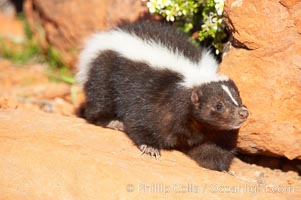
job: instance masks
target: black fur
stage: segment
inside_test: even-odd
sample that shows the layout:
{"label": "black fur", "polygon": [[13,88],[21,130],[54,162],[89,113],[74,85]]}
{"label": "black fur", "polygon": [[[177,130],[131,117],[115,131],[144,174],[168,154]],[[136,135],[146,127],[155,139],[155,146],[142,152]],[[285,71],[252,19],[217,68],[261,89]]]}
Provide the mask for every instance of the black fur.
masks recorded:
{"label": "black fur", "polygon": [[[114,119],[121,120],[128,135],[137,146],[146,145],[155,149],[177,149],[184,152],[204,167],[215,170],[227,170],[234,156],[233,151],[236,145],[237,131],[223,130],[238,121],[237,109],[221,89],[220,84],[228,85],[234,91],[241,107],[241,101],[236,87],[232,81],[214,82],[189,89],[178,85],[183,79],[182,75],[169,70],[156,70],[145,63],[132,61],[121,56],[116,52],[108,50],[99,53],[98,57],[92,62],[88,80],[84,86],[86,101],[80,110],[81,115],[90,122],[104,126]],[[120,27],[124,29],[133,32],[142,37],[158,40],[170,47],[183,51],[185,56],[193,61],[201,60],[201,50],[187,42],[187,38],[170,28],[166,28],[160,25],[142,23]],[[222,102],[226,109],[222,111],[215,111],[217,102]]]}

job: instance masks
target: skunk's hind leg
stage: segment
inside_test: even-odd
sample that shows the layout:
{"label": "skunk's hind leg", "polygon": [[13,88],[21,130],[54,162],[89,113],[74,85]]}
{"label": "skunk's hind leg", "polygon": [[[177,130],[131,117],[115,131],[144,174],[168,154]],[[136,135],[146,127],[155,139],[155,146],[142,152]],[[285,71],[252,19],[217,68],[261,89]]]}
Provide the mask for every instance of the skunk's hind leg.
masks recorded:
{"label": "skunk's hind leg", "polygon": [[114,115],[108,112],[102,110],[97,107],[92,103],[84,102],[80,107],[77,112],[77,115],[80,117],[85,118],[88,122],[105,127],[114,119]]}
{"label": "skunk's hind leg", "polygon": [[112,76],[112,68],[111,63],[112,59],[107,53],[103,53],[96,58],[92,64],[89,74],[88,79],[84,86],[84,90],[86,97],[85,103],[81,106],[80,111],[81,116],[91,123],[99,125],[104,126],[108,125],[110,121],[116,118],[114,95],[115,97],[114,88],[111,78]]}
{"label": "skunk's hind leg", "polygon": [[87,107],[86,103],[83,103],[77,111],[77,115],[80,117],[84,118],[91,123],[102,126],[108,128],[120,131],[125,131],[125,127],[122,121],[118,120],[116,117],[111,114],[107,113],[106,115],[103,111],[100,111],[96,112],[91,105]]}

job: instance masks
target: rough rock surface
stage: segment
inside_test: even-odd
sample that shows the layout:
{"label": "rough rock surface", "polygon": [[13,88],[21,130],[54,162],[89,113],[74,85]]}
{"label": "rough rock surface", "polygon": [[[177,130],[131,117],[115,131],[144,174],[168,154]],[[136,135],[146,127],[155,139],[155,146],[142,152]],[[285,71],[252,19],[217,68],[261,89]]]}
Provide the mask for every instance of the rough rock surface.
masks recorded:
{"label": "rough rock surface", "polygon": [[82,102],[84,97],[81,89],[62,82],[52,82],[49,77],[50,72],[46,70],[46,66],[39,64],[30,64],[22,66],[14,64],[6,60],[0,60],[0,108],[19,108],[29,110],[40,110],[51,113],[58,113],[64,115],[74,115],[75,109]]}
{"label": "rough rock surface", "polygon": [[280,1],[274,0],[261,1],[253,0],[227,0],[225,6],[226,21],[233,34],[234,39],[233,42],[234,46],[223,59],[221,71],[234,79],[240,89],[242,97],[250,112],[250,117],[246,124],[241,128],[238,146],[245,152],[259,154],[284,156],[290,159],[296,158],[301,159],[301,111],[300,107],[301,97],[301,34],[300,30],[301,2],[294,0],[284,0]]}
{"label": "rough rock surface", "polygon": [[[183,199],[298,199],[300,195],[301,182],[296,173],[286,173],[246,164],[236,159],[230,169],[235,176],[225,173],[207,170],[201,167],[180,152],[174,151],[169,152],[163,151],[160,160],[153,159],[148,156],[141,156],[139,151],[123,133],[88,124],[83,120],[78,118],[40,112],[26,111],[19,109],[1,109],[0,115],[0,199],[12,200],[58,199]],[[230,186],[242,187],[235,190]]]}
{"label": "rough rock surface", "polygon": [[[76,61],[79,48],[81,47],[83,40],[95,31],[104,30],[113,27],[122,22],[131,22],[141,18],[147,18],[148,16],[147,8],[142,1],[124,0],[91,0],[88,2],[84,0],[71,0],[57,1],[39,0],[26,0],[25,2],[24,9],[31,26],[36,31],[36,35],[40,37],[42,43],[46,48],[49,44],[52,46],[60,53],[64,62],[72,66],[75,66]],[[42,29],[45,33],[41,34]]]}

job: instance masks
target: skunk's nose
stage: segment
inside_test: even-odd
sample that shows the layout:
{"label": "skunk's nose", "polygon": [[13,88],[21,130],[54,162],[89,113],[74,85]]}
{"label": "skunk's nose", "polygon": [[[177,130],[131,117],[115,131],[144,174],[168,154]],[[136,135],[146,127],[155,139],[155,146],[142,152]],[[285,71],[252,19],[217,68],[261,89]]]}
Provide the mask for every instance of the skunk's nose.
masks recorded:
{"label": "skunk's nose", "polygon": [[248,110],[244,107],[242,109],[238,111],[238,112],[240,119],[245,120],[248,118],[249,114]]}

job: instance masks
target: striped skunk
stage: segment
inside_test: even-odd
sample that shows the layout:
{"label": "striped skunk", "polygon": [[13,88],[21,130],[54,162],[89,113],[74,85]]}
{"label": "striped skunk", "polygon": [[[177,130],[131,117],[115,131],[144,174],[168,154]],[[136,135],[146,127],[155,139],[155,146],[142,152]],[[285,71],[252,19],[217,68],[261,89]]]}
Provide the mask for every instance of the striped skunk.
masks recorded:
{"label": "striped skunk", "polygon": [[217,74],[218,63],[208,50],[199,48],[189,42],[187,37],[173,28],[156,22],[139,22],[137,23],[124,25],[108,31],[94,34],[87,42],[79,57],[77,80],[83,85],[86,99],[79,112],[88,122],[124,131],[132,140],[142,152],[156,157],[160,156],[160,149],[176,149],[185,153],[193,159],[200,165],[206,168],[221,171],[228,169],[233,158],[236,144],[238,129],[248,116],[248,111],[242,103],[238,90],[233,81],[223,75]]}

